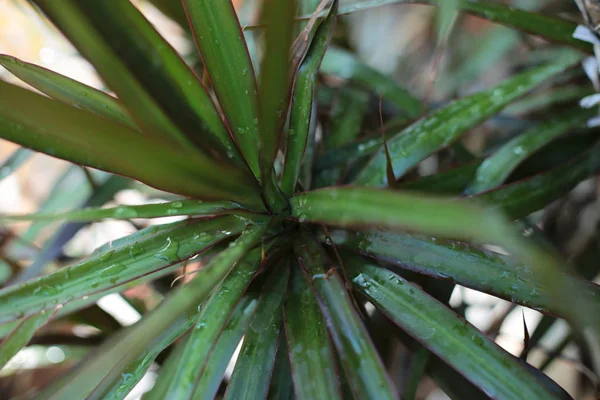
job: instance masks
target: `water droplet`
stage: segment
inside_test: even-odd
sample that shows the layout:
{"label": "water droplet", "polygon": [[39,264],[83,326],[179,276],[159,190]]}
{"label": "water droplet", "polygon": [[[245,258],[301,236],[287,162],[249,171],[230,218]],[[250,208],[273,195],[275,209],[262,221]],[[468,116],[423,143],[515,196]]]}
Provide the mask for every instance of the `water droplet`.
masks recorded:
{"label": "water droplet", "polygon": [[129,247],[129,251],[130,257],[134,258],[144,253],[144,251],[142,247],[137,243],[139,242],[136,242]]}
{"label": "water droplet", "polygon": [[255,118],[253,121],[253,123],[257,125],[259,123],[258,118]]}
{"label": "water droplet", "polygon": [[172,262],[176,261],[178,257],[177,253],[178,253],[179,246],[178,242],[174,241],[170,238],[167,238],[165,246],[156,253],[154,257],[164,260],[168,262]]}
{"label": "water droplet", "polygon": [[117,207],[114,212],[114,216],[118,218],[133,218],[137,217],[138,213],[133,208],[127,207]]}
{"label": "water droplet", "polygon": [[114,264],[108,267],[103,269],[100,273],[100,277],[109,277],[120,273],[126,269],[127,268],[125,265],[118,263],[119,264]]}
{"label": "water droplet", "polygon": [[182,208],[183,206],[182,202],[177,201],[172,203],[171,202],[171,207],[174,208]]}
{"label": "water droplet", "polygon": [[[247,75],[248,71],[247,67],[246,69],[245,67],[242,71],[242,75],[245,76]],[[246,91],[246,94],[248,94],[248,91]]]}

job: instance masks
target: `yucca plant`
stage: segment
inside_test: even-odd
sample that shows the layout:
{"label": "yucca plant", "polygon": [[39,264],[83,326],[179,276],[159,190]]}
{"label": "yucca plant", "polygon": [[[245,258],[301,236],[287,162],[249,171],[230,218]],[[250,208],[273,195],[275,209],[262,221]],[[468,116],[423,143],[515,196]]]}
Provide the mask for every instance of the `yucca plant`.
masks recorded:
{"label": "yucca plant", "polygon": [[[457,142],[464,134],[545,83],[566,94],[566,71],[575,71],[591,44],[572,38],[573,22],[483,1],[440,1],[439,42],[444,42],[456,13],[460,11],[512,26],[558,44],[545,46],[552,56],[529,61],[525,69],[496,86],[431,109],[391,79],[366,66],[333,39],[337,16],[383,4],[414,3],[400,0],[263,1],[260,24],[250,28],[263,40],[262,53],[248,47],[232,2],[225,0],[152,1],[157,7],[183,25],[195,38],[201,62],[194,72],[128,0],[30,0],[92,64],[115,97],[9,56],[0,56],[0,64],[46,96],[0,81],[0,136],[27,148],[91,168],[98,185],[84,208],[58,214],[44,209],[35,214],[1,216],[4,223],[32,219],[29,240],[49,221],[69,221],[42,247],[29,268],[17,271],[0,293],[0,365],[4,365],[42,330],[62,321],[76,321],[97,327],[103,342],[69,372],[32,396],[42,399],[123,399],[157,360],[161,363],[157,380],[147,399],[271,398],[328,399],[342,398],[373,399],[414,398],[417,385],[428,374],[453,398],[540,399],[564,398],[569,396],[542,372],[504,350],[447,304],[456,283],[545,313],[544,322],[528,341],[533,347],[557,317],[567,320],[594,369],[599,367],[600,294],[592,280],[599,266],[575,273],[527,216],[560,198],[600,168],[600,146],[593,130],[562,137],[568,132],[581,129],[597,112],[568,103],[561,113],[496,146],[497,150],[474,157]],[[184,221],[152,226],[101,247],[83,260],[38,277],[82,224],[105,219],[136,219],[186,215]],[[103,296],[174,275],[187,261],[203,263],[170,286],[155,286],[165,297],[134,326],[119,329],[96,318],[95,303]],[[172,202],[96,209],[134,181],[173,195]],[[391,341],[400,341],[412,354],[405,384],[390,379],[385,361]],[[454,168],[423,178],[411,172],[421,161],[441,150]],[[382,108],[388,109],[381,132],[370,136],[361,129],[361,118],[368,113],[384,118]],[[520,102],[521,110],[550,107],[546,90]],[[329,87],[318,80],[319,75],[345,78],[361,90]],[[224,380],[225,370],[241,341],[241,348],[231,376]],[[29,151],[20,149],[6,166],[18,165]],[[376,110],[369,110],[369,93],[381,103]],[[322,109],[330,109],[330,122],[321,125]],[[580,85],[576,94],[590,94],[589,84]],[[491,251],[487,245],[498,245],[504,253]]]}

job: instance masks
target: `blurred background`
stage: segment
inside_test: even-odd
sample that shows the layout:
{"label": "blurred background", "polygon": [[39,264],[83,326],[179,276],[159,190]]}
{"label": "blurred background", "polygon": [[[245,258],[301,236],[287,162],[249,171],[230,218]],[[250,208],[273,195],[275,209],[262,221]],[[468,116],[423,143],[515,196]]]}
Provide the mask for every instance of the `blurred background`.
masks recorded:
{"label": "blurred background", "polygon": [[[487,88],[518,71],[528,61],[553,56],[537,49],[537,39],[474,17],[461,15],[446,45],[436,48],[435,7],[403,4],[382,7],[341,17],[340,40],[356,52],[361,60],[377,70],[390,75],[403,86],[435,106],[457,97]],[[32,154],[26,151],[15,152],[17,146],[0,139],[0,213],[25,213],[43,209],[57,211],[73,209],[89,203],[90,198],[107,180],[107,174],[80,168],[42,154]],[[54,27],[45,22],[25,0],[0,0],[0,52],[39,65],[100,89],[105,89],[90,64],[85,61]],[[0,373],[0,398],[12,398],[31,386],[42,385],[85,355],[87,347],[96,341],[95,329],[85,324],[66,324],[62,327],[54,325],[49,335],[60,335],[68,330],[81,339],[62,345],[44,346],[43,338],[19,353]],[[596,254],[586,253],[598,247],[596,226],[599,218],[597,179],[593,178],[580,184],[569,196],[535,215],[532,220],[541,224],[551,216],[555,233],[561,238],[562,250],[569,259],[578,259],[584,252],[591,262],[600,262]],[[539,313],[466,288],[456,288],[450,305],[463,308],[466,318],[513,354],[520,355],[524,345],[524,321],[531,333],[542,317]],[[554,325],[541,343],[531,350],[528,362],[539,366],[555,348],[560,350],[545,371],[576,398],[594,398],[580,389],[583,379],[585,387],[597,387],[599,381],[586,366],[585,357],[571,344],[561,347],[569,333],[568,326],[561,322]],[[0,283],[7,281],[14,272],[27,265],[56,236],[57,224],[24,223],[0,228]],[[98,246],[131,233],[150,222],[146,220],[128,222],[110,221],[88,225],[80,229],[67,243],[57,262],[67,263],[90,253]],[[481,154],[493,147],[494,142],[516,134],[535,121],[535,112],[522,116],[518,105],[463,137],[462,144],[472,153]],[[160,301],[160,294],[149,286],[141,286],[119,295],[106,296],[98,305],[98,311],[109,314],[122,325],[133,324],[139,317],[138,309],[149,309]],[[185,59],[193,65],[198,62],[194,55],[194,46],[186,32],[149,2],[136,0],[136,5]],[[504,2],[529,10],[536,10],[578,20],[579,14],[574,2],[565,0],[515,0]],[[149,191],[142,187],[129,187],[111,191],[106,205],[148,203],[168,199],[168,195]],[[243,25],[256,23],[256,0],[236,0],[235,4]],[[435,156],[419,165],[419,175],[431,174],[444,167],[444,158]],[[431,383],[425,382],[420,389],[419,399],[445,399],[445,395]],[[153,384],[153,369],[127,398],[136,399]],[[20,85],[24,84],[0,67],[0,79]],[[347,85],[343,79],[327,78],[322,84],[331,87]],[[249,40],[255,40],[252,28],[245,31]],[[370,99],[369,107],[377,107],[376,99]],[[582,71],[575,79],[586,82]],[[41,268],[54,268],[51,262]],[[151,223],[165,223],[164,218]],[[397,375],[403,374],[399,365]]]}

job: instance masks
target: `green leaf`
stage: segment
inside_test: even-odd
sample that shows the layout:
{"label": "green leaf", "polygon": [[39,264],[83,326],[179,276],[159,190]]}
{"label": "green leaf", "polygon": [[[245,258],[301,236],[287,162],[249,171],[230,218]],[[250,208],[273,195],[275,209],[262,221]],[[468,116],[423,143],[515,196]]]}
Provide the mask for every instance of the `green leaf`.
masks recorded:
{"label": "green leaf", "polygon": [[287,196],[291,196],[295,191],[307,145],[308,139],[314,126],[310,119],[316,118],[313,114],[315,92],[316,88],[316,78],[318,70],[332,35],[337,13],[338,2],[334,1],[331,6],[325,19],[317,28],[312,41],[296,75],[292,96],[291,104],[289,128],[287,135],[287,144],[281,189]]}
{"label": "green leaf", "polygon": [[89,399],[101,398],[103,392],[107,390],[127,366],[144,352],[149,344],[160,334],[191,308],[196,307],[206,299],[212,290],[227,274],[235,263],[245,255],[259,241],[265,230],[264,226],[249,227],[235,243],[235,244],[215,257],[208,266],[200,270],[191,282],[181,288],[168,298],[156,309],[138,323],[113,336],[100,347],[95,355],[74,371],[70,379],[47,398],[53,400],[85,397]]}
{"label": "green leaf", "polygon": [[[137,90],[131,88],[135,83],[143,86],[143,93],[137,93],[150,101],[158,115],[164,115],[170,125],[175,127],[165,130],[180,146],[187,147],[192,143],[207,154],[216,149],[224,159],[232,159],[239,167],[244,165],[209,95],[196,76],[166,41],[156,32],[151,24],[137,10],[130,2],[107,3],[73,0],[57,9],[51,1],[37,0],[44,10],[75,44],[85,57],[89,59],[127,107],[137,119],[144,118],[148,120],[148,110],[138,110],[140,102],[134,105],[131,97]],[[94,49],[84,37],[80,37],[79,23],[87,28],[86,34],[95,38],[91,42],[98,41],[103,50],[101,55],[90,51]],[[118,66],[124,68],[134,82],[127,82],[127,76],[114,76],[115,70]],[[115,64],[107,65],[113,55]],[[108,19],[111,23],[105,24]]]}
{"label": "green leaf", "polygon": [[178,367],[174,373],[168,378],[170,382],[169,388],[164,394],[165,398],[190,399],[194,391],[196,383],[206,367],[210,358],[210,354],[236,306],[260,265],[261,253],[260,249],[255,249],[250,253],[233,268],[221,285],[216,289],[203,307],[199,317],[194,322],[195,327],[191,331],[180,359]]}
{"label": "green leaf", "polygon": [[334,225],[349,227],[365,227],[376,226],[420,231],[430,234],[465,238],[480,237],[483,241],[496,233],[488,232],[489,236],[480,232],[480,224],[499,218],[497,214],[491,213],[470,202],[461,202],[407,192],[396,192],[380,189],[356,187],[333,187],[299,194],[290,199],[292,210],[292,216],[302,222],[330,223]]}
{"label": "green leaf", "polygon": [[289,55],[293,37],[293,20],[296,7],[294,0],[286,1],[266,1],[261,9],[266,24],[265,41],[265,53],[261,65],[261,72],[259,84],[259,128],[261,144],[260,153],[261,168],[263,172],[271,174],[273,161],[278,147],[279,138],[286,117],[291,87],[291,80],[293,71],[289,59]]}
{"label": "green leaf", "polygon": [[144,236],[132,243],[119,245],[103,253],[95,255],[78,264],[62,268],[51,274],[0,290],[0,321],[7,321],[44,310],[49,312],[63,307],[65,303],[87,296],[98,293],[123,284],[138,277],[170,266],[201,252],[218,242],[240,232],[245,224],[231,216],[177,225],[170,229],[165,229],[153,234],[146,232]]}
{"label": "green leaf", "polygon": [[[353,54],[343,49],[336,47],[329,47],[321,64],[320,71],[325,74],[334,76],[345,79],[374,91],[377,95],[387,99],[398,107],[407,115],[413,117],[419,116],[424,110],[421,101],[415,97],[406,90],[400,87],[394,80],[363,63],[357,59]],[[344,7],[340,7],[340,12],[343,8]]]}
{"label": "green leaf", "polygon": [[86,222],[107,219],[156,218],[170,216],[206,216],[228,214],[247,214],[248,210],[244,209],[238,204],[229,201],[211,202],[204,202],[200,200],[182,200],[178,201],[157,204],[135,205],[127,205],[109,208],[88,208],[58,213],[36,213],[17,215],[0,215],[0,222],[33,221],[71,221]]}
{"label": "green leaf", "polygon": [[474,180],[467,190],[467,194],[476,194],[493,188],[502,184],[516,168],[522,162],[532,154],[556,138],[574,129],[586,126],[586,121],[596,114],[596,110],[577,109],[573,111],[564,113],[522,133],[506,143],[496,152],[485,160],[478,169]]}
{"label": "green leaf", "polygon": [[[444,240],[419,235],[391,232],[383,230],[373,230],[366,232],[357,232],[353,233],[332,231],[332,239],[337,245],[356,250],[365,255],[379,259],[399,267],[437,278],[447,280],[538,310],[570,319],[576,314],[571,305],[560,300],[553,289],[553,282],[539,275],[535,269],[528,265],[524,265],[513,258],[477,248],[468,244],[451,240]],[[600,303],[595,297],[599,292],[598,288],[560,270],[554,272],[564,289],[578,294],[589,311],[600,307]]]}
{"label": "green leaf", "polygon": [[74,0],[68,0],[58,4],[51,0],[32,0],[63,33],[86,59],[91,62],[102,78],[116,93],[119,99],[131,114],[145,133],[169,137],[179,136],[177,129],[155,102],[142,83],[138,81],[108,45],[99,33],[91,27],[90,21],[86,19]]}
{"label": "green leaf", "polygon": [[403,181],[395,185],[395,189],[404,190],[419,191],[434,194],[445,194],[449,195],[462,193],[473,179],[478,168],[482,161],[477,160],[472,162],[431,175],[425,176],[415,180],[407,181]]}
{"label": "green leaf", "polygon": [[261,174],[259,165],[258,142],[258,110],[257,87],[253,68],[245,41],[234,9],[231,1],[191,0],[183,0],[184,4],[204,66],[227,121],[228,126],[245,160],[256,177],[260,180]]}
{"label": "green leaf", "polygon": [[341,278],[334,267],[330,268],[322,248],[307,233],[303,231],[302,240],[294,240],[294,249],[299,263],[318,298],[321,311],[325,317],[331,334],[350,384],[356,398],[393,399],[397,397],[381,360],[352,302]]}
{"label": "green leaf", "polygon": [[43,326],[52,316],[52,312],[47,312],[25,318],[4,338],[0,344],[0,369],[4,367],[9,360],[19,352],[31,339],[34,335],[37,329]]}
{"label": "green leaf", "polygon": [[335,399],[341,399],[341,395],[334,358],[334,351],[330,342],[326,324],[318,304],[311,289],[301,271],[295,264],[284,309],[285,321],[285,326],[296,396],[299,400],[320,398]]}
{"label": "green leaf", "polygon": [[17,148],[0,166],[0,181],[7,177],[14,172],[34,154],[31,150],[24,148]]}
{"label": "green leaf", "polygon": [[143,377],[156,358],[161,352],[193,326],[195,320],[196,314],[192,311],[177,318],[171,325],[148,344],[145,350],[124,369],[110,389],[103,394],[103,399],[122,399],[128,394]]}
{"label": "green leaf", "polygon": [[557,398],[549,391],[512,356],[479,331],[436,300],[405,280],[390,272],[372,265],[348,265],[348,270],[355,288],[367,297],[375,306],[381,310],[396,324],[416,338],[443,359],[451,363],[453,367],[486,393],[491,398],[516,399],[530,398],[549,399]]}
{"label": "green leaf", "polygon": [[[256,293],[248,293],[240,302],[232,314],[226,327],[220,336],[218,341],[206,362],[206,367],[199,378],[193,398],[195,400],[203,399],[208,400],[214,399],[227,367],[236,349],[248,327],[258,307],[259,302]],[[155,400],[162,400],[165,398],[162,397]]]}
{"label": "green leaf", "polygon": [[280,333],[282,321],[282,305],[288,282],[290,270],[289,264],[284,261],[274,266],[272,271],[262,289],[262,294],[254,316],[245,335],[242,347],[225,394],[224,399],[260,399],[266,397],[273,369]]}
{"label": "green leaf", "polygon": [[237,192],[242,198],[253,197],[258,201],[256,188],[247,174],[242,171],[219,163],[192,150],[178,149],[158,138],[146,137],[120,124],[44,97],[7,83],[0,82],[0,89],[4,95],[0,97],[0,137],[41,152],[76,163],[127,176],[164,190],[200,197],[218,197],[232,199],[231,195]]}
{"label": "green leaf", "polygon": [[533,275],[532,282],[546,285],[545,293],[553,293],[553,301],[562,304],[570,304],[570,319],[581,329],[596,333],[600,327],[600,320],[589,315],[588,308],[598,306],[597,302],[592,300],[589,295],[579,296],[582,288],[564,284],[562,279],[564,267],[564,262],[546,248],[526,237],[522,237],[516,227],[493,209],[479,207],[474,204],[391,191],[349,187],[324,189],[305,193],[291,198],[292,215],[299,220],[321,223],[329,223],[340,226],[374,226],[399,230],[408,230],[417,231],[435,236],[442,236],[466,240],[482,244],[495,244],[503,247],[511,254],[529,267]]}
{"label": "green leaf", "polygon": [[[480,124],[510,103],[550,78],[562,72],[580,59],[578,54],[567,52],[563,58],[551,64],[535,68],[510,79],[491,89],[471,95],[456,101],[434,112],[430,115],[407,128],[388,141],[388,146],[392,161],[392,165],[396,178],[402,177],[405,173],[431,154],[452,143],[469,130]],[[354,181],[358,184],[380,186],[391,184],[387,181],[386,170],[387,161],[384,147],[381,147]]]}
{"label": "green leaf", "polygon": [[595,93],[594,87],[584,86],[563,86],[550,90],[546,90],[530,95],[523,99],[513,103],[504,110],[504,114],[519,116],[544,110],[556,106],[578,101],[585,97]]}
{"label": "green leaf", "polygon": [[514,219],[522,218],[545,207],[553,201],[565,195],[579,183],[600,169],[600,142],[595,145],[583,154],[550,170],[527,179],[518,181],[481,194],[472,198],[500,207],[509,216]]}
{"label": "green leaf", "polygon": [[270,385],[268,392],[268,400],[294,400],[294,387],[292,379],[288,348],[286,342],[284,335],[280,335],[278,347]]}
{"label": "green leaf", "polygon": [[0,55],[0,64],[20,79],[50,97],[63,102],[91,112],[100,116],[120,122],[138,131],[136,124],[121,104],[119,100],[101,91],[54,72],[33,64],[27,63],[13,57]]}

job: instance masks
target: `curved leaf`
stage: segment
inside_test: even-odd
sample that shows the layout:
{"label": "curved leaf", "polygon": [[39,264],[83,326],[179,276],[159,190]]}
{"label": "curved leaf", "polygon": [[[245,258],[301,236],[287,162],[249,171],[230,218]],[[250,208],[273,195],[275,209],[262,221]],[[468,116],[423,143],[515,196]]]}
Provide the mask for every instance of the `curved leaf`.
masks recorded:
{"label": "curved leaf", "polygon": [[9,56],[0,55],[0,64],[24,82],[52,98],[88,111],[93,113],[122,123],[136,130],[138,129],[135,123],[117,99],[101,91],[39,66],[25,62]]}
{"label": "curved leaf", "polygon": [[144,87],[111,50],[99,33],[91,28],[91,24],[77,7],[76,0],[67,0],[59,4],[51,0],[32,0],[32,3],[39,7],[75,46],[84,57],[91,62],[100,75],[115,92],[120,100],[131,114],[144,132],[165,137],[176,137],[180,135],[177,129],[151,97]]}
{"label": "curved leaf", "polygon": [[184,399],[191,398],[198,380],[207,366],[212,351],[218,339],[225,327],[233,311],[260,265],[261,254],[260,249],[255,249],[236,265],[224,280],[220,287],[216,288],[211,296],[202,308],[200,315],[194,322],[195,327],[191,331],[180,359],[179,364],[175,371],[169,378],[170,383],[169,388],[164,394],[165,398]]}
{"label": "curved leaf", "polygon": [[338,1],[333,1],[325,19],[317,28],[307,53],[296,75],[292,96],[289,127],[287,134],[287,146],[285,156],[285,161],[281,189],[287,196],[291,196],[295,191],[310,132],[316,86],[316,75],[332,35],[337,15]]}
{"label": "curved leaf", "polygon": [[[337,47],[329,47],[321,64],[320,69],[322,73],[349,80],[374,91],[377,95],[387,99],[400,108],[406,115],[414,117],[418,116],[424,111],[421,101],[415,97],[406,90],[402,88],[392,79],[356,59],[352,53]],[[340,14],[343,7],[343,5],[340,9]]]}
{"label": "curved leaf", "polygon": [[453,367],[481,389],[491,398],[515,399],[532,398],[552,399],[556,397],[520,364],[518,360],[501,348],[477,329],[457,316],[442,304],[416,287],[393,273],[371,265],[349,265],[348,269],[354,286],[397,324],[443,359],[451,363]]}
{"label": "curved leaf", "polygon": [[360,399],[374,398],[381,399],[396,399],[397,395],[394,390],[380,358],[361,320],[335,267],[330,268],[321,248],[307,233],[303,231],[302,240],[294,240],[294,248],[298,261],[317,297],[321,311],[325,317],[343,366],[355,396]]}
{"label": "curved leaf", "polygon": [[593,147],[581,155],[550,170],[530,178],[515,182],[481,194],[472,198],[500,207],[509,216],[514,219],[522,218],[546,206],[555,200],[565,195],[579,183],[600,169],[600,143],[596,143]]}
{"label": "curved leaf", "polygon": [[111,172],[128,176],[164,190],[201,197],[213,197],[230,198],[236,192],[243,197],[254,195],[255,201],[259,201],[256,190],[249,176],[242,171],[221,164],[192,150],[178,149],[158,138],[145,137],[121,124],[105,119],[12,85],[0,81],[0,89],[3,94],[0,98],[0,136],[6,139],[59,158]]}
{"label": "curved leaf", "polygon": [[[418,235],[412,235],[379,230],[373,230],[366,232],[332,232],[332,240],[338,245],[354,249],[367,256],[374,257],[402,268],[453,282],[548,313],[571,319],[576,313],[571,304],[567,304],[556,297],[551,280],[540,277],[532,267],[518,262],[513,258],[477,248],[471,245],[457,241],[437,239]],[[557,277],[564,289],[578,294],[589,310],[599,309],[600,303],[595,297],[600,293],[599,288],[562,271],[556,271]]]}
{"label": "curved leaf", "polygon": [[503,183],[520,163],[549,142],[573,129],[585,126],[588,119],[595,115],[595,110],[576,109],[575,111],[564,113],[537,126],[517,136],[503,145],[499,150],[485,160],[478,169],[474,180],[467,190],[467,194],[476,194],[495,187]]}
{"label": "curved leaf", "polygon": [[[402,177],[406,172],[428,156],[455,141],[470,129],[475,127],[510,103],[553,76],[562,72],[580,59],[580,55],[567,52],[562,59],[542,67],[535,68],[510,79],[491,89],[458,100],[436,111],[402,131],[387,142],[392,161],[392,165],[396,178]],[[386,171],[387,161],[385,149],[382,146],[359,174],[355,180],[357,184],[380,186],[391,184],[387,179]]]}
{"label": "curved leaf", "polygon": [[113,336],[100,347],[93,357],[89,359],[72,373],[71,377],[46,398],[53,400],[85,397],[89,399],[101,398],[103,393],[111,387],[112,382],[116,381],[124,369],[145,351],[148,345],[160,334],[191,308],[196,307],[209,295],[212,290],[227,274],[235,263],[247,253],[259,241],[265,230],[265,226],[255,226],[249,228],[236,240],[235,244],[219,254],[188,283],[169,297],[157,308],[135,325]]}
{"label": "curved leaf", "polygon": [[28,221],[58,221],[83,222],[96,221],[106,219],[156,218],[170,216],[206,216],[228,214],[245,214],[249,212],[238,204],[229,201],[211,202],[204,202],[200,200],[182,200],[178,201],[156,204],[134,205],[126,205],[110,208],[85,208],[78,210],[56,213],[35,213],[18,215],[0,214],[0,221],[5,222]]}
{"label": "curved leaf", "polygon": [[119,246],[101,254],[97,254],[78,264],[63,268],[51,274],[0,290],[0,321],[7,321],[44,310],[61,309],[65,303],[106,290],[155,271],[168,267],[203,251],[217,242],[240,232],[245,224],[231,216],[177,225],[170,229],[162,230],[153,235],[148,232],[137,241]]}
{"label": "curved leaf", "polygon": [[330,342],[326,324],[318,304],[311,289],[299,268],[294,264],[290,286],[284,309],[285,321],[285,327],[296,396],[299,400],[320,398],[335,399],[342,399],[341,395],[334,358],[334,351]]}
{"label": "curved leaf", "polygon": [[258,151],[258,112],[257,89],[253,66],[248,51],[235,11],[230,0],[219,1],[203,0],[184,0],[183,2],[204,66],[227,121],[228,126],[245,160],[256,177],[260,180],[261,174],[258,160],[259,156]]}
{"label": "curved leaf", "polygon": [[122,76],[113,77],[114,71],[106,68],[105,61],[112,55],[118,59],[114,61],[124,66],[134,79],[142,85],[144,93],[154,105],[160,108],[158,112],[166,116],[177,128],[168,131],[172,137],[186,147],[191,143],[210,154],[214,148],[225,158],[232,159],[239,167],[244,165],[208,93],[195,75],[167,42],[129,1],[113,3],[76,0],[70,0],[73,7],[78,10],[72,13],[81,12],[89,35],[97,35],[107,54],[91,53],[88,44],[81,38],[68,33],[77,22],[69,19],[61,19],[62,13],[71,6],[65,4],[59,9],[45,0],[38,0],[37,3],[43,3],[43,8],[82,52],[97,68],[100,73],[132,113],[139,118],[148,118],[148,111],[138,115],[136,107],[129,102],[132,94]]}

